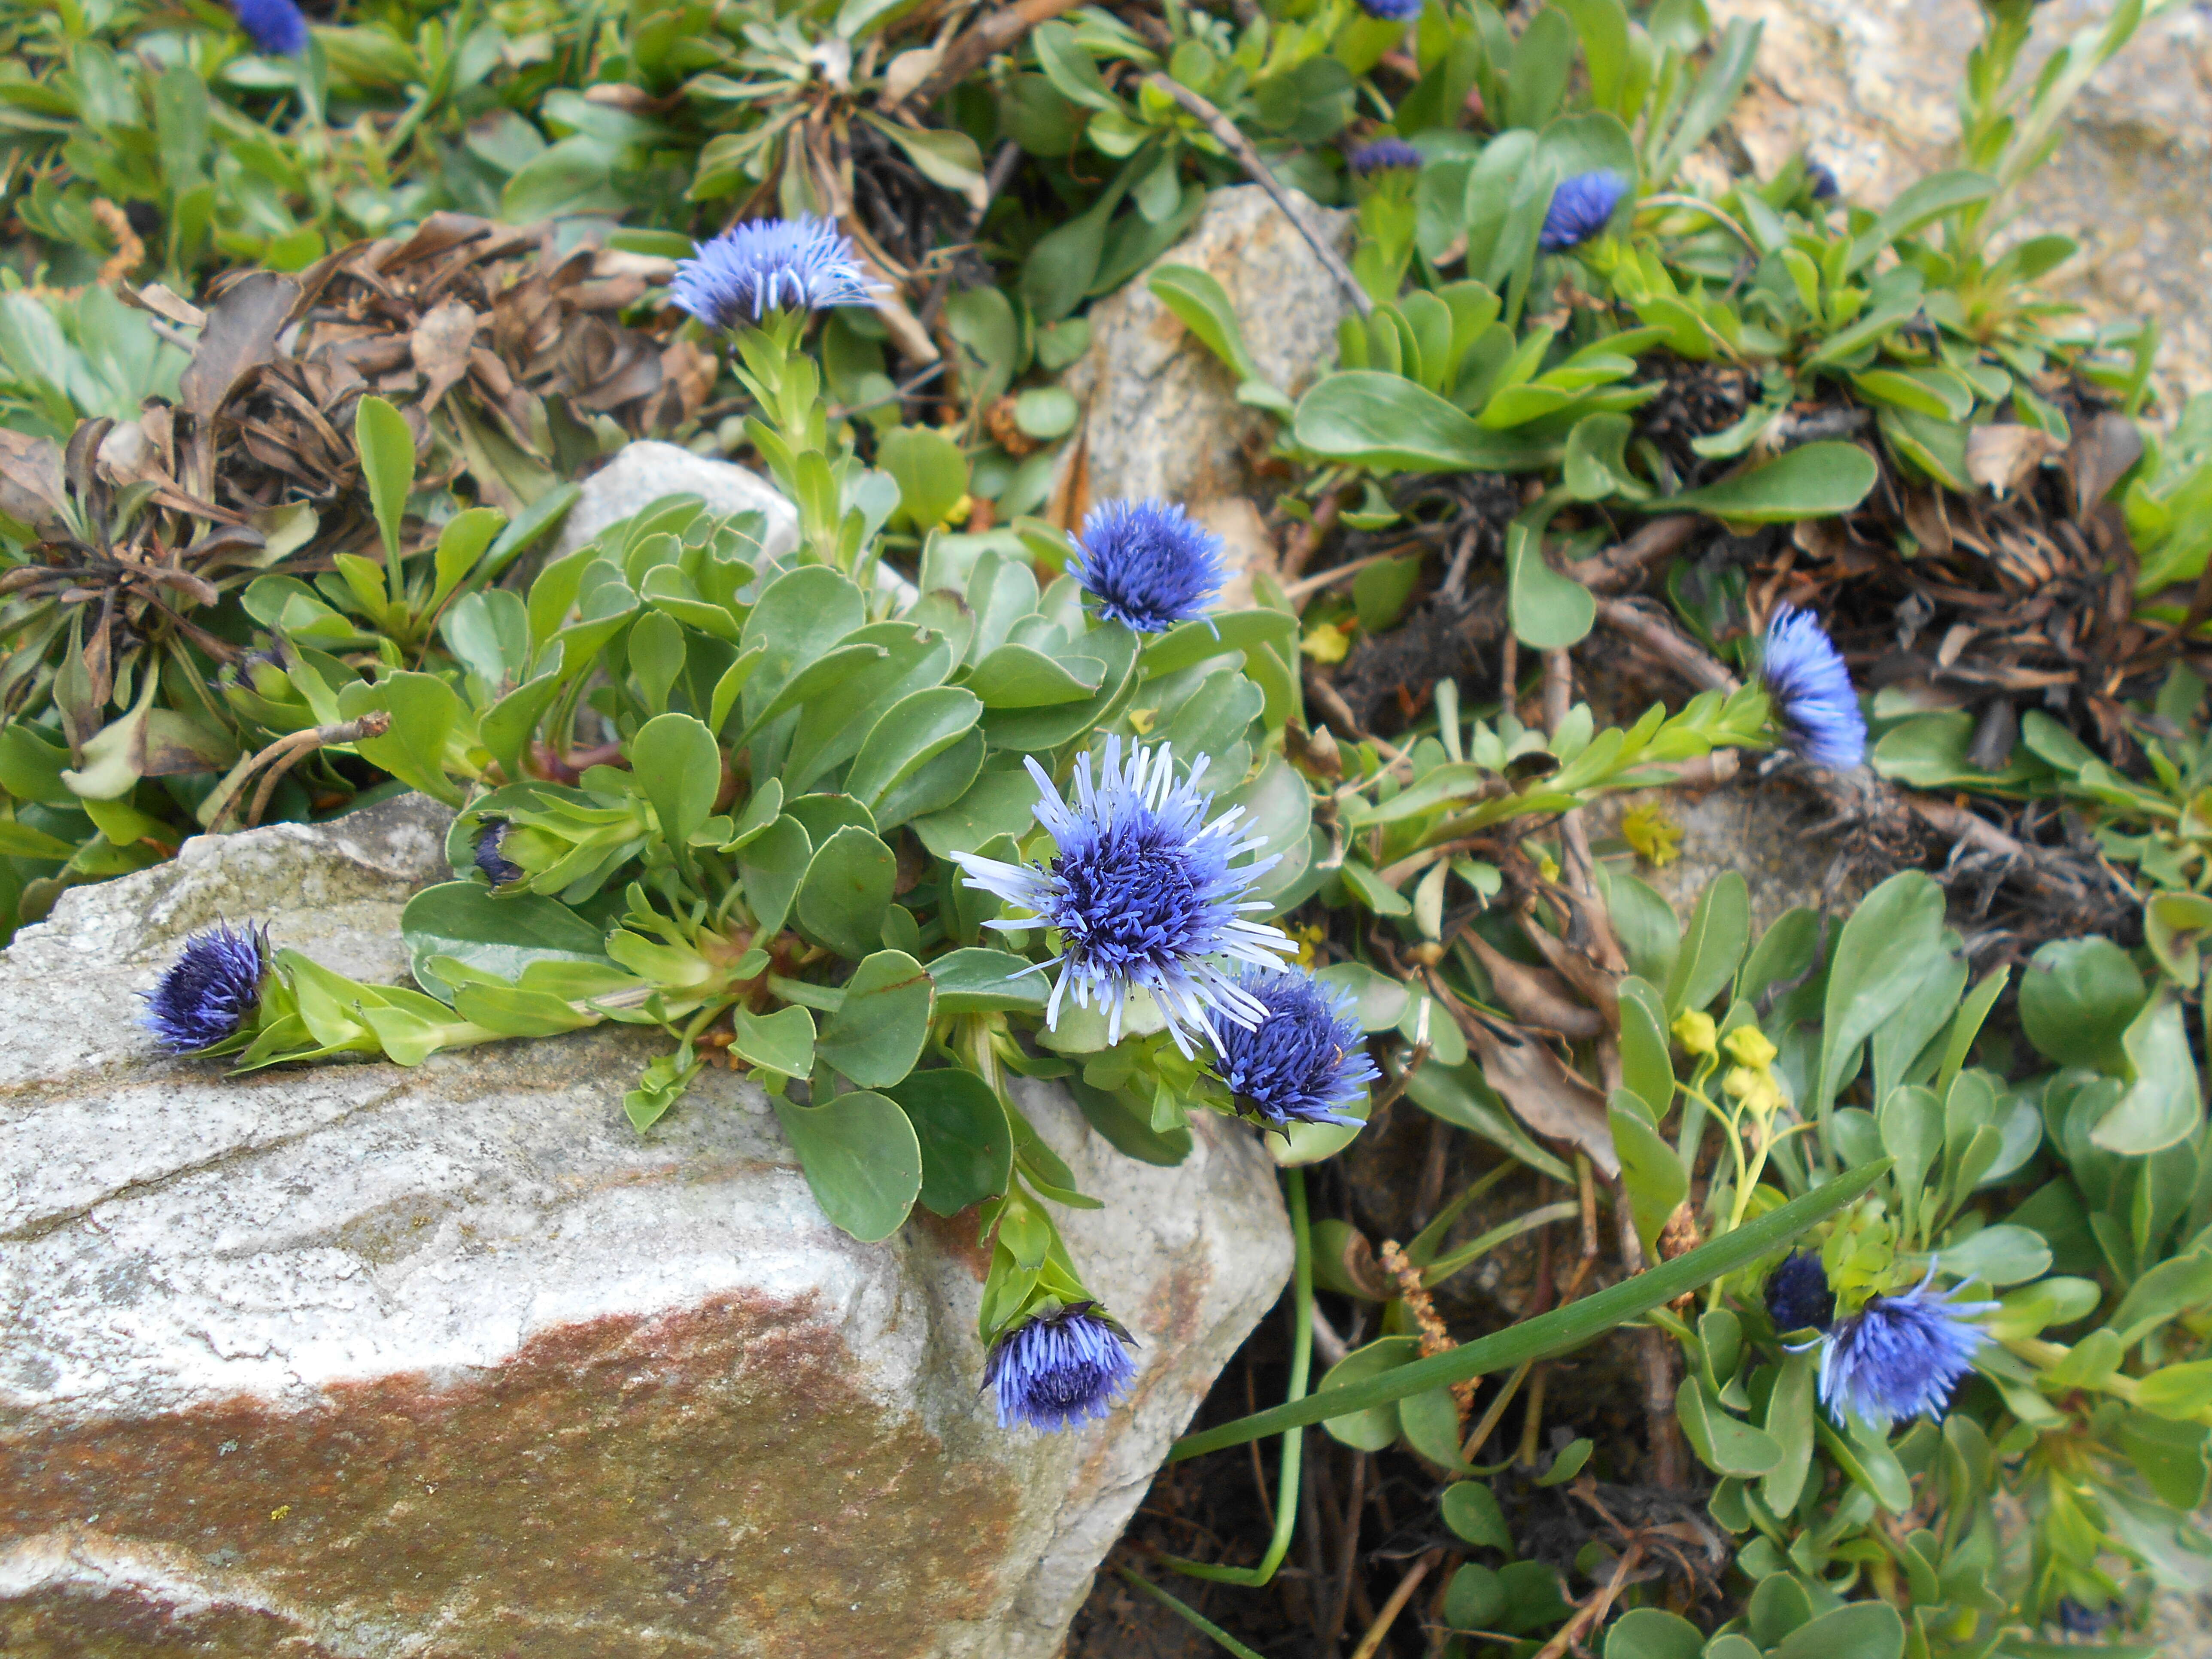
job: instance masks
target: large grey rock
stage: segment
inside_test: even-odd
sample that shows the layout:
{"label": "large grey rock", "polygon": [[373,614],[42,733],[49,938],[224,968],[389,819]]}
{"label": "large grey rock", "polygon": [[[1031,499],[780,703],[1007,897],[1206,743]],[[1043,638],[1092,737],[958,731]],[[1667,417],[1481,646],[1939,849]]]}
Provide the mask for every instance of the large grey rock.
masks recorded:
{"label": "large grey rock", "polygon": [[444,812],[416,799],[315,828],[287,825],[188,843],[173,864],[70,895],[0,961],[0,1650],[60,1659],[178,1655],[344,1659],[1047,1657],[1180,1426],[1287,1276],[1291,1244],[1267,1158],[1242,1127],[1208,1121],[1187,1164],[1167,1171],[1121,1158],[1054,1096],[1029,1097],[1040,1131],[1109,1207],[1065,1218],[1071,1250],[1142,1344],[1133,1398],[1108,1422],[1055,1437],[1000,1431],[980,1391],[975,1314],[984,1264],[971,1217],[919,1220],[886,1245],[860,1246],[825,1223],[760,1091],[718,1070],[649,1138],[626,1127],[618,1097],[653,1043],[625,1030],[439,1055],[417,1070],[360,1063],[224,1080],[215,1066],[159,1058],[133,1024],[137,1000],[186,932],[221,917],[270,919],[276,937],[362,976],[398,977],[398,908],[439,869]]}
{"label": "large grey rock", "polygon": [[[2101,320],[2148,314],[2159,319],[2166,341],[2160,374],[2168,400],[2212,387],[2212,318],[2203,297],[2212,265],[2212,217],[2203,211],[2203,176],[2212,159],[2212,17],[2203,6],[2184,6],[2144,26],[2124,53],[2100,72],[2075,104],[2057,155],[2023,190],[2024,216],[2010,234],[2065,234],[2081,243],[2082,254],[2044,284]],[[1717,25],[1739,16],[1761,21],[1765,29],[1756,75],[1731,124],[1762,175],[1804,146],[1826,161],[1852,197],[1881,204],[1917,178],[1954,162],[1960,125],[1956,101],[1966,57],[1980,34],[1978,0],[1710,0]],[[2039,54],[2112,13],[2115,0],[2054,0],[2038,10]]]}
{"label": "large grey rock", "polygon": [[[1063,452],[1054,495],[1055,515],[1072,523],[1095,501],[1155,495],[1186,504],[1209,518],[1212,505],[1248,495],[1255,487],[1254,451],[1264,454],[1273,418],[1236,401],[1234,377],[1151,290],[1142,273],[1089,313],[1092,344],[1065,380],[1085,409],[1075,438]],[[1257,185],[1213,191],[1190,234],[1155,264],[1195,266],[1218,279],[1231,301],[1255,364],[1273,384],[1294,398],[1336,361],[1336,327],[1350,303],[1297,228]],[[1318,207],[1297,195],[1302,220],[1339,252],[1349,251],[1353,215]],[[1236,524],[1215,523],[1213,527],[1236,544]]]}
{"label": "large grey rock", "polygon": [[674,444],[641,439],[627,444],[608,464],[583,482],[580,496],[562,522],[556,556],[563,556],[586,544],[609,526],[630,516],[662,496],[678,493],[700,495],[711,511],[721,514],[757,510],[768,520],[763,551],[767,560],[778,560],[798,549],[799,531],[796,510],[769,480],[736,463],[697,455]]}

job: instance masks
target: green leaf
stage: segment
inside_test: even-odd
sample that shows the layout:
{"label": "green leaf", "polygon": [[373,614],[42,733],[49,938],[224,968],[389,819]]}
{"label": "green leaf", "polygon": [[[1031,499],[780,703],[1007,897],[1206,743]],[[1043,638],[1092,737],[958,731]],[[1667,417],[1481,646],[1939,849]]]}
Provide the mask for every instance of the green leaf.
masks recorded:
{"label": "green leaf", "polygon": [[1003,951],[982,947],[967,947],[933,958],[927,969],[936,986],[938,1011],[945,1014],[1008,1011],[1042,1013],[1045,1006],[1050,981],[1048,974],[1024,958]]}
{"label": "green leaf", "polygon": [[[1316,1407],[1325,1409],[1329,1395],[1352,1390],[1354,1386],[1385,1378],[1419,1358],[1420,1345],[1419,1337],[1383,1337],[1353,1352],[1330,1369],[1310,1399]],[[1342,1443],[1370,1453],[1386,1449],[1398,1439],[1401,1425],[1395,1400],[1407,1397],[1401,1393],[1389,1401],[1328,1413],[1320,1419],[1327,1433]]]}
{"label": "green leaf", "polygon": [[410,971],[426,991],[442,998],[451,996],[452,988],[428,969],[433,957],[447,957],[508,981],[519,980],[530,963],[546,960],[612,965],[605,952],[604,932],[551,897],[529,893],[496,896],[477,882],[450,882],[427,888],[410,897],[401,913],[400,931],[410,954]]}
{"label": "green leaf", "polygon": [[920,1201],[935,1214],[946,1217],[1006,1191],[1011,1178],[1012,1143],[1004,1109],[987,1082],[963,1066],[915,1072],[886,1091],[906,1112],[919,1140],[923,1164]]}
{"label": "green leaf", "polygon": [[1595,616],[1595,597],[1580,582],[1552,568],[1542,557],[1540,527],[1516,519],[1508,529],[1507,546],[1509,615],[1514,632],[1522,643],[1538,650],[1564,649],[1578,642],[1589,634]]}
{"label": "green leaf", "polygon": [[750,1066],[790,1078],[808,1078],[813,1071],[816,1033],[812,1013],[804,1006],[787,1006],[766,1016],[757,1015],[740,1005],[732,1010],[733,1038],[731,1050]]}
{"label": "green leaf", "polygon": [[416,449],[412,433],[402,414],[391,404],[380,397],[364,396],[356,407],[356,438],[364,478],[385,549],[390,592],[396,602],[400,595],[400,531],[415,473]]}
{"label": "green leaf", "polygon": [[1875,460],[1856,444],[1833,441],[1809,443],[1752,469],[1701,489],[1687,491],[1650,504],[1653,511],[1698,511],[1725,520],[1750,523],[1786,522],[1840,514],[1856,507],[1871,491],[1879,474]]}
{"label": "green leaf", "polygon": [[1840,932],[1826,992],[1820,1066],[1812,1106],[1824,1121],[1850,1066],[1856,1066],[1861,1046],[1915,989],[1923,958],[1941,951],[1945,904],[1941,887],[1920,871],[1903,871],[1887,878],[1866,896]]}
{"label": "green leaf", "polygon": [[406,671],[390,675],[374,686],[360,681],[344,687],[338,702],[342,715],[349,720],[379,707],[392,715],[391,728],[384,737],[360,739],[354,746],[361,757],[421,792],[457,807],[462,803],[462,793],[448,777],[445,764],[449,738],[466,713],[458,696],[444,681],[428,674]]}
{"label": "green leaf", "polygon": [[672,847],[684,847],[709,817],[721,782],[721,757],[712,734],[702,722],[688,714],[670,712],[648,721],[628,745],[635,775],[659,818],[664,842]]}
{"label": "green leaf", "polygon": [[2124,1064],[2121,1043],[2125,1032],[2144,1006],[2148,993],[2142,978],[2124,951],[2101,935],[2050,941],[2035,951],[2023,975],[2018,994],[2021,1023],[2030,1041],[2042,1054],[2059,1064],[2118,1073]]}
{"label": "green leaf", "polygon": [[1011,642],[999,646],[974,667],[963,683],[965,690],[989,708],[1022,709],[1060,705],[1092,696],[1103,679],[1106,664],[1095,659],[1079,656],[1059,660],[1030,646]]}
{"label": "green leaf", "polygon": [[1489,1485],[1480,1481],[1462,1481],[1446,1486],[1440,1505],[1443,1519],[1454,1534],[1470,1544],[1498,1549],[1510,1554],[1515,1551],[1515,1541],[1495,1496]]}
{"label": "green leaf", "polygon": [[1678,1388],[1676,1410],[1685,1435],[1701,1462],[1721,1474],[1749,1478],[1762,1475],[1779,1464],[1782,1448],[1763,1430],[1753,1427],[1729,1415],[1707,1391],[1708,1386],[1699,1377],[1686,1377]]}
{"label": "green leaf", "polygon": [[1884,1601],[1872,1600],[1849,1603],[1818,1616],[1792,1632],[1778,1644],[1769,1649],[1767,1659],[1902,1659],[1905,1634],[1903,1620],[1895,1608]]}
{"label": "green leaf", "polygon": [[1810,1351],[1785,1354],[1766,1408],[1764,1428],[1780,1450],[1779,1459],[1762,1477],[1761,1498],[1778,1515],[1787,1516],[1796,1508],[1810,1470],[1814,1437],[1815,1384],[1818,1364],[1816,1354]]}
{"label": "green leaf", "polygon": [[1170,1461],[1179,1461],[1323,1420],[1334,1413],[1393,1403],[1413,1394],[1571,1350],[1662,1304],[1771,1254],[1864,1194],[1887,1175],[1887,1161],[1878,1160],[1854,1170],[1671,1261],[1553,1311],[1343,1389],[1334,1401],[1297,1401],[1182,1437],[1170,1451]]}
{"label": "green leaf", "polygon": [[938,685],[912,692],[884,711],[864,740],[845,777],[845,791],[873,810],[894,787],[963,738],[981,717],[983,703],[970,690]]}
{"label": "green leaf", "polygon": [[[1657,1259],[1656,1238],[1687,1194],[1687,1179],[1680,1157],[1640,1111],[1615,1103],[1607,1112],[1613,1143],[1621,1164],[1621,1179],[1629,1194],[1636,1230],[1649,1258]],[[1617,1103],[1624,1097],[1623,1091],[1613,1097]]]}
{"label": "green leaf", "polygon": [[1147,287],[1241,381],[1266,380],[1246,348],[1234,308],[1220,283],[1210,272],[1187,265],[1164,264],[1155,266],[1147,279]]}
{"label": "green leaf", "polygon": [[2120,1100],[2090,1130],[2092,1144],[2108,1152],[2142,1157],[2185,1141],[2203,1121],[2204,1107],[2180,1004],[2163,986],[2126,1029],[2121,1042],[2132,1079]]}
{"label": "green leaf", "polygon": [[862,1243],[875,1243],[887,1237],[903,1223],[921,1190],[922,1176],[921,1146],[912,1124],[896,1103],[879,1093],[863,1091],[836,1096],[818,1107],[804,1107],[772,1097],[779,1117],[818,1204],[830,1222]]}
{"label": "green leaf", "polygon": [[884,434],[878,443],[878,462],[897,483],[901,492],[897,519],[920,532],[938,526],[969,491],[969,465],[958,445],[933,428],[902,426]]}
{"label": "green leaf", "polygon": [[1556,460],[1559,448],[1519,434],[1486,429],[1455,405],[1415,382],[1388,373],[1358,369],[1325,376],[1299,399],[1293,423],[1297,444],[1328,459],[1395,471],[1530,471]]}
{"label": "green leaf", "polygon": [[1604,1659],[1698,1659],[1706,1640],[1698,1627],[1680,1616],[1656,1607],[1635,1607],[1619,1616],[1607,1633],[1603,1650]]}
{"label": "green leaf", "polygon": [[1667,987],[1666,1007],[1669,1016],[1706,1008],[1733,980],[1748,941],[1749,903],[1747,884],[1739,871],[1727,870],[1713,880],[1701,895],[1686,930]]}
{"label": "green leaf", "polygon": [[799,930],[813,941],[857,962],[882,946],[884,923],[892,896],[896,866],[896,857],[877,836],[864,829],[849,825],[836,831],[814,853],[797,896],[793,914]]}
{"label": "green leaf", "polygon": [[864,1088],[885,1088],[900,1081],[911,1071],[927,1037],[935,989],[930,975],[910,956],[900,951],[880,951],[864,958],[846,985],[844,1001],[823,1027],[817,1042],[817,1056]]}

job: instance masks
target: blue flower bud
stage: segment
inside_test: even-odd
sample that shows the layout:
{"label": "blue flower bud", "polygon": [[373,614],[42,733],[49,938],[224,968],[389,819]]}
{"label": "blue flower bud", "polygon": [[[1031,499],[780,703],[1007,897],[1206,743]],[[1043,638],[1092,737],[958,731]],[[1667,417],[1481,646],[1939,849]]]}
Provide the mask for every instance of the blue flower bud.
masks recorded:
{"label": "blue flower bud", "polygon": [[1784,605],[1771,617],[1761,653],[1760,676],[1773,702],[1777,720],[1807,760],[1829,769],[1842,771],[1856,768],[1864,758],[1868,730],[1846,665],[1813,614]]}
{"label": "blue flower bud", "polygon": [[290,0],[230,0],[234,16],[258,52],[273,56],[300,56],[309,45],[308,24],[298,6]]}
{"label": "blue flower bud", "polygon": [[204,1049],[236,1035],[257,1013],[268,965],[266,927],[218,926],[188,939],[176,962],[165,972],[152,991],[142,994],[149,1007],[141,1022],[162,1047],[179,1054]]}
{"label": "blue flower bud", "polygon": [[1019,1421],[1044,1432],[1068,1429],[1087,1420],[1104,1418],[1133,1380],[1137,1368],[1127,1350],[1132,1340],[1127,1332],[1091,1301],[1042,1310],[1002,1334],[993,1342],[987,1360],[983,1381],[995,1391],[999,1425],[1004,1428]]}
{"label": "blue flower bud", "polygon": [[501,849],[512,826],[507,819],[495,817],[484,819],[474,842],[473,862],[486,876],[493,888],[524,879],[526,873],[521,867],[501,855]]}
{"label": "blue flower bud", "polygon": [[1590,240],[1604,230],[1627,190],[1627,182],[1610,170],[1597,170],[1571,176],[1559,185],[1548,206],[1539,237],[1540,247],[1547,252],[1563,252]]}
{"label": "blue flower bud", "polygon": [[1956,1291],[1931,1294],[1927,1281],[1901,1296],[1873,1295],[1858,1313],[1837,1322],[1823,1340],[1819,1387],[1821,1398],[1839,1422],[1852,1415],[1884,1431],[1902,1417],[1941,1415],[1989,1335],[1966,1316],[1993,1310],[1996,1302],[1954,1303]]}
{"label": "blue flower bud", "polygon": [[1819,1255],[1800,1251],[1787,1257],[1771,1272],[1765,1287],[1765,1303],[1777,1332],[1786,1333],[1805,1329],[1827,1331],[1832,1324],[1835,1298]]}
{"label": "blue flower bud", "polygon": [[1410,22],[1420,16],[1425,0],[1358,0],[1361,8],[1370,16],[1379,20],[1400,22]]}
{"label": "blue flower bud", "polygon": [[1156,500],[1102,502],[1087,515],[1069,574],[1097,601],[1101,613],[1141,634],[1160,633],[1177,623],[1202,618],[1224,580],[1220,538],[1191,521],[1181,507]]}
{"label": "blue flower bud", "polygon": [[1423,166],[1425,159],[1420,150],[1407,141],[1394,137],[1385,137],[1352,150],[1347,158],[1347,164],[1355,173],[1366,174],[1380,170],[1404,169],[1418,170]]}
{"label": "blue flower bud", "polygon": [[1266,1018],[1249,1029],[1231,1024],[1222,1031],[1216,1072],[1235,1094],[1238,1106],[1275,1129],[1297,1122],[1358,1125],[1362,1121],[1339,1109],[1354,1103],[1379,1073],[1364,1048],[1358,1023],[1349,1018],[1350,998],[1327,990],[1302,971],[1248,966],[1239,975],[1237,985],[1268,1011]]}

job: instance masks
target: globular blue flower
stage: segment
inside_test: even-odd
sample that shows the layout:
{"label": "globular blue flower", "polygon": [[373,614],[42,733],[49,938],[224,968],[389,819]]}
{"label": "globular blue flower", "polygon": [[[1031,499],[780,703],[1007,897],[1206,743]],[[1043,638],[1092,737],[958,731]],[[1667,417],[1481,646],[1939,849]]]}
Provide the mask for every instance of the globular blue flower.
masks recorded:
{"label": "globular blue flower", "polygon": [[151,992],[142,994],[149,1006],[141,1022],[164,1048],[179,1054],[198,1051],[233,1036],[256,1014],[268,965],[266,927],[218,926],[188,939],[176,962],[166,971]]}
{"label": "globular blue flower", "polygon": [[1419,18],[1423,9],[1424,0],[1358,0],[1362,9],[1370,16],[1379,20],[1401,22],[1410,22]]}
{"label": "globular blue flower", "polygon": [[[1109,1020],[1109,1042],[1119,1042],[1127,998],[1136,990],[1150,994],[1179,1050],[1188,1056],[1193,1031],[1221,1048],[1212,1016],[1244,1026],[1266,1018],[1270,1009],[1231,975],[1235,963],[1268,963],[1296,946],[1279,928],[1245,919],[1244,913],[1269,908],[1247,897],[1255,879],[1279,860],[1272,856],[1231,869],[1231,861],[1265,845],[1265,836],[1239,836],[1240,807],[1206,822],[1212,796],[1199,789],[1208,761],[1201,756],[1184,780],[1176,778],[1169,746],[1133,746],[1125,764],[1118,736],[1109,736],[1097,787],[1087,753],[1076,765],[1074,803],[1065,802],[1034,757],[1025,762],[1042,795],[1034,814],[1051,834],[1058,849],[1046,869],[956,853],[969,884],[1030,914],[1061,936],[1061,954],[1039,968],[1062,967],[1047,1004],[1047,1028],[1055,1030],[1063,1000],[1071,993],[1078,1007],[1097,1006]],[[1022,929],[1037,921],[1003,918],[988,924],[997,929]]]}
{"label": "globular blue flower", "polygon": [[1838,1322],[1823,1339],[1819,1382],[1820,1398],[1840,1423],[1850,1414],[1884,1431],[1899,1418],[1940,1415],[1988,1336],[1972,1317],[1996,1308],[1996,1302],[1954,1302],[1958,1290],[1930,1294],[1930,1276],[1911,1291],[1898,1296],[1875,1295],[1857,1313]]}
{"label": "globular blue flower", "polygon": [[1777,1331],[1784,1333],[1804,1329],[1828,1330],[1832,1323],[1835,1298],[1819,1255],[1799,1251],[1784,1259],[1769,1273],[1765,1293],[1766,1305]]}
{"label": "globular blue flower", "polygon": [[294,0],[229,0],[238,22],[259,52],[274,56],[298,56],[305,52],[309,42],[308,23]]}
{"label": "globular blue flower", "polygon": [[1818,203],[1835,199],[1839,195],[1839,185],[1832,171],[1823,163],[1808,158],[1805,162],[1804,172],[1812,198]]}
{"label": "globular blue flower", "polygon": [[2093,1608],[2069,1595],[2060,1597],[2054,1608],[2057,1622],[2063,1631],[2073,1635],[2091,1636],[2100,1634],[2113,1622],[2113,1613],[2109,1606]]}
{"label": "globular blue flower", "polygon": [[496,887],[523,879],[526,872],[520,867],[504,857],[501,849],[511,826],[507,819],[489,818],[484,820],[476,839],[472,861],[487,877],[492,886]]}
{"label": "globular blue flower", "polygon": [[1539,238],[1540,247],[1547,252],[1562,252],[1579,245],[1602,233],[1627,190],[1627,184],[1618,173],[1603,169],[1574,175],[1558,185],[1547,211]]}
{"label": "globular blue flower", "polygon": [[695,257],[679,261],[669,292],[673,304],[717,329],[731,330],[779,307],[807,310],[872,304],[872,289],[849,241],[830,220],[804,215],[794,220],[763,220],[733,226],[709,242],[695,245]]}
{"label": "globular blue flower", "polygon": [[1857,767],[1864,758],[1868,729],[1845,663],[1813,614],[1785,605],[1777,609],[1768,623],[1761,656],[1760,677],[1773,702],[1777,719],[1803,757],[1815,764],[1840,772]]}
{"label": "globular blue flower", "polygon": [[1224,580],[1220,538],[1189,520],[1182,507],[1158,500],[1103,501],[1087,515],[1069,573],[1098,603],[1100,612],[1139,633],[1158,633],[1178,623],[1202,617]]}
{"label": "globular blue flower", "polygon": [[1419,148],[1401,138],[1385,137],[1354,149],[1347,157],[1347,164],[1355,173],[1366,174],[1380,170],[1396,169],[1419,170],[1423,165],[1425,158]]}
{"label": "globular blue flower", "polygon": [[988,1355],[983,1381],[995,1391],[999,1424],[1003,1428],[1018,1422],[1046,1432],[1072,1428],[1087,1420],[1104,1418],[1135,1377],[1136,1367],[1127,1351],[1130,1334],[1093,1302],[1083,1302],[1040,1312],[996,1338]]}
{"label": "globular blue flower", "polygon": [[1268,1011],[1266,1018],[1250,1029],[1231,1025],[1222,1032],[1215,1071],[1234,1092],[1240,1108],[1254,1113],[1270,1127],[1285,1128],[1291,1121],[1357,1125],[1363,1121],[1343,1112],[1380,1073],[1364,1049],[1358,1024],[1350,1018],[1351,999],[1325,988],[1302,971],[1248,965],[1238,975],[1237,985]]}

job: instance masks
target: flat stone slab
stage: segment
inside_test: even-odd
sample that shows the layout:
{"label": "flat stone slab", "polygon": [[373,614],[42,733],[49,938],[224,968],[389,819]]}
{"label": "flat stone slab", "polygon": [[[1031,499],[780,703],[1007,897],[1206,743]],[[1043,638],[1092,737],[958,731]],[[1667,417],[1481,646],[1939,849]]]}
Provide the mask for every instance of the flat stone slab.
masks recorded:
{"label": "flat stone slab", "polygon": [[1028,1097],[1037,1128],[1108,1207],[1063,1217],[1071,1251],[1141,1343],[1134,1395],[1109,1420],[1065,1436],[1001,1431],[982,1394],[975,1315],[985,1264],[972,1217],[919,1218],[884,1246],[858,1245],[823,1219],[761,1092],[718,1070],[647,1138],[628,1128],[619,1100],[654,1042],[623,1029],[438,1055],[416,1070],[357,1063],[224,1079],[216,1066],[161,1058],[134,1025],[137,1001],[185,933],[222,917],[272,921],[274,936],[365,978],[399,979],[398,906],[441,868],[443,811],[415,798],[315,828],[286,825],[188,844],[174,864],[70,895],[0,960],[0,1651],[53,1656],[461,1656],[1047,1659],[1176,1432],[1287,1277],[1291,1245],[1270,1164],[1245,1127],[1208,1118],[1185,1165],[1164,1170],[1122,1158],[1052,1093]]}

